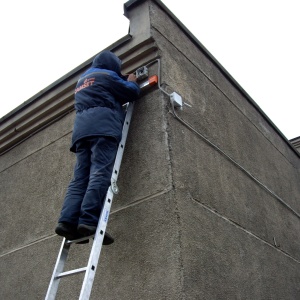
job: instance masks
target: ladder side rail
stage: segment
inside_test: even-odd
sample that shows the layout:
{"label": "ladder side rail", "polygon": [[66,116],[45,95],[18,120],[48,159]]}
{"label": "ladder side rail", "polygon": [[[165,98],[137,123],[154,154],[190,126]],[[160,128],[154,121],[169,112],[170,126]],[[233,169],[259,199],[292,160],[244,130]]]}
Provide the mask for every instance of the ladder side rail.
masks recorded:
{"label": "ladder side rail", "polygon": [[[79,298],[79,300],[87,300],[90,296],[95,275],[102,248],[103,241],[109,216],[113,198],[114,194],[112,188],[110,187],[106,195],[104,203],[99,222],[97,228],[92,248],[90,254],[90,256],[81,291]],[[117,154],[115,160],[111,181],[116,183],[118,176],[119,172],[127,138],[129,127],[131,120],[134,104],[135,103],[129,103],[127,110],[122,132],[122,137]]]}
{"label": "ladder side rail", "polygon": [[67,240],[64,237],[61,246],[56,263],[53,272],[50,282],[45,299],[46,300],[53,300],[55,299],[59,284],[60,280],[61,279],[57,277],[63,271],[65,263],[67,259],[68,253],[71,245],[66,243]]}
{"label": "ladder side rail", "polygon": [[122,133],[122,137],[121,141],[119,145],[119,149],[116,156],[115,161],[114,167],[112,175],[112,180],[113,178],[116,182],[118,177],[124,151],[130,124],[133,112],[134,104],[133,102],[132,102],[128,104],[126,115],[124,122]]}
{"label": "ladder side rail", "polygon": [[86,271],[81,290],[79,298],[81,300],[85,300],[89,299],[91,292],[94,279],[96,271],[102,248],[103,241],[106,228],[110,211],[113,195],[113,193],[109,190],[106,197],[104,206],[103,207],[100,218],[95,235],[87,267],[86,266]]}

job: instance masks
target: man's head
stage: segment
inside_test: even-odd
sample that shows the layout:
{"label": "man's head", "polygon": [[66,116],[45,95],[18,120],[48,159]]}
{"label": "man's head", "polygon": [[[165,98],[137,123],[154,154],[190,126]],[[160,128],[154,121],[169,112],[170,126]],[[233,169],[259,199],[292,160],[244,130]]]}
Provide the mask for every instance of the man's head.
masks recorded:
{"label": "man's head", "polygon": [[113,53],[109,51],[105,50],[106,51],[103,51],[96,56],[93,61],[92,66],[97,68],[110,70],[115,72],[120,76],[122,76],[121,71],[121,60]]}

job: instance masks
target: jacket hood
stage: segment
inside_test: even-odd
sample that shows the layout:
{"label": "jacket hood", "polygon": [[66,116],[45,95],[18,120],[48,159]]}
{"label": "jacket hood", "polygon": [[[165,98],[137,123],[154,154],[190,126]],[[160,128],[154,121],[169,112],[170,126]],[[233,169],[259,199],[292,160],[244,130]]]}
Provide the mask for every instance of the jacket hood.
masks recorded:
{"label": "jacket hood", "polygon": [[109,51],[105,50],[97,55],[94,59],[92,65],[92,67],[110,70],[115,72],[119,75],[122,76],[121,71],[121,60],[113,53]]}

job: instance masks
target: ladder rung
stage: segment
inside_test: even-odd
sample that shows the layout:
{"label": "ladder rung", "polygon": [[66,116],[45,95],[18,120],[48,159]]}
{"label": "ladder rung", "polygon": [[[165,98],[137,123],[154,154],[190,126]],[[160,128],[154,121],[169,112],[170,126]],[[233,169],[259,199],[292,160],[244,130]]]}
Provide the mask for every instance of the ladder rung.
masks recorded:
{"label": "ladder rung", "polygon": [[76,243],[88,240],[88,239],[93,238],[95,234],[92,235],[84,237],[74,240],[66,240],[65,244],[68,245],[75,243]]}
{"label": "ladder rung", "polygon": [[61,273],[56,276],[55,275],[55,279],[60,279],[60,278],[69,276],[84,272],[87,270],[87,267],[82,267],[84,268],[80,268],[64,272]]}

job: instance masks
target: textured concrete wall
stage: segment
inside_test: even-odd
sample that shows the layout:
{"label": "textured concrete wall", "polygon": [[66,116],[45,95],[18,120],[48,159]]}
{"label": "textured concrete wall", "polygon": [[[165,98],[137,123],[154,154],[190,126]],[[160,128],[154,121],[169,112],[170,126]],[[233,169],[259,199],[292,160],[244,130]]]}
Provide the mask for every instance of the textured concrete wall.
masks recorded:
{"label": "textured concrete wall", "polygon": [[[142,1],[141,5],[130,7],[129,15],[137,37],[133,36],[132,42],[135,48],[149,38],[149,29],[158,48],[162,66],[162,85],[165,90],[179,93],[192,107],[186,107],[177,114],[226,153],[222,154],[204,140],[173,117],[167,96],[156,88],[136,103],[118,183],[121,193],[115,197],[107,230],[116,238],[115,244],[103,248],[91,299],[179,299],[300,299],[300,254],[300,220],[252,178],[228,159],[228,155],[300,214],[299,158],[272,126],[207,56],[155,2]],[[0,157],[1,208],[0,212],[1,240],[0,265],[1,299],[44,299],[61,241],[54,231],[67,185],[72,176],[74,155],[68,152],[74,114],[72,113],[38,133]],[[82,276],[63,279],[57,299],[76,299],[79,293]],[[91,245],[77,245],[71,248],[70,259],[66,268],[85,266]],[[151,26],[144,24],[146,30],[138,29],[140,15],[147,16]],[[157,73],[157,63],[151,67],[151,74]]]}
{"label": "textured concrete wall", "polygon": [[[109,232],[117,239],[112,246],[103,248],[100,266],[94,284],[92,299],[99,299],[99,294],[106,299],[177,299],[180,291],[179,246],[177,236],[179,226],[172,199],[172,187],[165,115],[161,113],[166,109],[161,92],[154,91],[139,100],[136,104],[121,171],[119,183],[121,194],[115,198],[108,228]],[[2,223],[1,240],[1,271],[0,275],[2,284],[1,293],[4,299],[42,299],[46,293],[60,244],[61,238],[53,234],[67,185],[72,175],[74,156],[68,152],[74,114],[72,114],[29,139],[1,157],[1,165],[2,169],[0,173],[2,206],[0,218]],[[58,294],[58,299],[76,299],[79,293],[82,276],[63,279]],[[65,270],[85,266],[90,248],[87,244],[73,247],[70,252],[70,260]]]}
{"label": "textured concrete wall", "polygon": [[[186,299],[300,299],[300,257],[299,253],[300,241],[300,188],[299,157],[254,106],[243,96],[202,51],[191,42],[165,13],[154,5],[152,9],[153,34],[162,54],[163,85],[168,92],[177,91],[192,108],[185,106],[182,111],[177,110],[177,114],[191,125],[198,133],[193,132],[169,114],[167,119],[172,178],[175,196],[173,200],[177,203],[180,228],[181,261],[182,265],[182,292]],[[257,180],[271,190],[298,213],[297,217],[259,184]],[[200,136],[202,135],[224,152],[221,153]]]}
{"label": "textured concrete wall", "polygon": [[1,206],[0,215],[1,229],[0,233],[1,245],[0,271],[1,285],[1,299],[42,299],[45,294],[45,289],[51,273],[50,266],[59,247],[59,239],[54,236],[53,227],[61,206],[61,200],[64,194],[66,184],[70,179],[72,171],[73,158],[68,151],[73,115],[69,116],[40,132],[5,154],[1,156],[0,180],[1,184]]}

